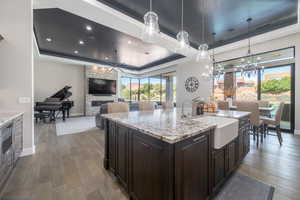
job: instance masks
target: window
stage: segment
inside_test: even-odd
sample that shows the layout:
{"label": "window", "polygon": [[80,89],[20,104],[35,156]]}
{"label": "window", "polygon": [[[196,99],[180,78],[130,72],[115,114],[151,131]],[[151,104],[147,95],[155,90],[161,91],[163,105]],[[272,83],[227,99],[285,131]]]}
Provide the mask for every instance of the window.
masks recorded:
{"label": "window", "polygon": [[273,110],[272,115],[274,116],[277,109],[281,102],[284,102],[285,104],[283,112],[281,124],[281,128],[289,130],[291,127],[291,109],[292,97],[291,90],[292,92],[291,84],[292,86],[291,66],[284,66],[280,67],[268,68],[261,71],[261,100],[265,100],[272,104],[276,109]]}
{"label": "window", "polygon": [[160,101],[161,93],[161,80],[160,76],[158,77],[153,77],[149,78],[149,84],[150,82],[149,88],[150,86],[149,94],[151,102],[152,101],[160,102],[161,100]]}
{"label": "window", "polygon": [[167,93],[166,88],[167,81],[168,79],[168,82],[171,77],[170,78],[164,77],[162,75],[161,80],[161,101],[163,102],[167,100],[167,98],[166,100],[167,96],[166,91]]}
{"label": "window", "polygon": [[138,96],[139,98],[139,79],[135,78],[131,78],[131,101],[137,101],[139,100]]}
{"label": "window", "polygon": [[121,77],[121,97],[128,101],[153,101],[159,103],[163,101],[170,100],[176,102],[176,79],[175,72],[170,73],[158,75],[158,76],[143,78],[137,78]]}
{"label": "window", "polygon": [[176,76],[173,76],[173,102],[177,103],[176,102]]}
{"label": "window", "polygon": [[242,77],[241,72],[236,72],[235,75],[235,80],[236,94],[236,98],[234,98],[238,101],[254,101],[258,99],[257,87],[258,85],[258,78],[257,74],[253,74],[251,77],[243,76]]}
{"label": "window", "polygon": [[149,100],[149,79],[147,78],[142,78],[144,79],[140,79],[140,101],[144,101]]}
{"label": "window", "polygon": [[215,102],[216,101],[220,101],[224,100],[224,74],[221,75],[217,76],[214,77],[213,93]]}
{"label": "window", "polygon": [[130,101],[130,78],[124,77],[122,77],[121,80],[121,97],[125,99],[126,101]]}
{"label": "window", "polygon": [[223,100],[222,96],[231,96],[234,100],[241,101],[254,101],[259,100],[268,101],[274,108],[271,114],[274,116],[280,103],[284,102],[283,114],[282,115],[280,127],[285,130],[290,131],[294,131],[295,121],[294,117],[295,103],[295,67],[294,62],[295,54],[294,56],[295,48],[287,48],[268,52],[255,55],[253,57],[257,65],[250,66],[249,71],[251,74],[246,73],[243,77],[239,70],[244,66],[245,58],[238,58],[217,63],[216,64],[216,71],[227,72],[218,79],[214,79],[213,87],[214,89],[214,96],[215,100]]}

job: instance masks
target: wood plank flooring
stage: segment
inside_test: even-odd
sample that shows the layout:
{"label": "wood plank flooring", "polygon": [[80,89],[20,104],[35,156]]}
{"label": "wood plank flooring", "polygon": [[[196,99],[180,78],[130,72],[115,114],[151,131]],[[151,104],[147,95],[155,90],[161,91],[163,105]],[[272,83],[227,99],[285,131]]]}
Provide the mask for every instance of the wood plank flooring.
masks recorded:
{"label": "wood plank flooring", "polygon": [[[3,197],[9,197],[32,200],[124,200],[128,199],[126,194],[119,186],[115,179],[102,167],[102,162],[104,151],[104,137],[103,132],[97,129],[82,133],[62,136],[56,136],[55,128],[55,124],[38,124],[35,129],[36,147],[36,155],[25,157],[20,159],[14,171],[2,193]],[[263,144],[257,149],[254,142],[251,143],[251,150],[241,166],[239,172],[275,186],[275,191],[274,200],[300,200],[300,137],[287,134],[284,134],[284,142],[281,148],[275,136],[268,136]]]}

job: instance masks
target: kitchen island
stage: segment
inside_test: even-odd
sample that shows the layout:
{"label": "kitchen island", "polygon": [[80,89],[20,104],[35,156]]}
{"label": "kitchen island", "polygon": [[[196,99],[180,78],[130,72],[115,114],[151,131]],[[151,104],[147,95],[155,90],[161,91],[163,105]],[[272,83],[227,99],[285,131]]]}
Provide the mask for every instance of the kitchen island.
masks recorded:
{"label": "kitchen island", "polygon": [[[141,112],[119,113],[103,115],[105,119],[105,150],[104,167],[115,175],[120,183],[129,195],[130,199],[139,200],[199,200],[206,199],[213,196],[239,165],[249,150],[249,113],[233,111],[222,111],[213,115],[228,118],[236,118],[238,121],[238,132],[237,137],[222,147],[217,149],[214,148],[214,132],[218,125],[211,121],[206,121],[203,116],[188,118],[181,119],[181,114],[177,109],[172,110],[156,110],[152,112]],[[196,120],[201,117],[204,119],[199,121]]]}

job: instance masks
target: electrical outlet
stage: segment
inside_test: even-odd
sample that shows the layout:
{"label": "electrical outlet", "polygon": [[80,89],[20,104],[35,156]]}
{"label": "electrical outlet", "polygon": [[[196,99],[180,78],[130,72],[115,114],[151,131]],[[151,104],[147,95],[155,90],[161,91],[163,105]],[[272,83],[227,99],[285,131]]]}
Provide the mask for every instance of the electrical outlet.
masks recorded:
{"label": "electrical outlet", "polygon": [[19,103],[22,104],[26,104],[31,102],[31,98],[29,97],[19,97]]}

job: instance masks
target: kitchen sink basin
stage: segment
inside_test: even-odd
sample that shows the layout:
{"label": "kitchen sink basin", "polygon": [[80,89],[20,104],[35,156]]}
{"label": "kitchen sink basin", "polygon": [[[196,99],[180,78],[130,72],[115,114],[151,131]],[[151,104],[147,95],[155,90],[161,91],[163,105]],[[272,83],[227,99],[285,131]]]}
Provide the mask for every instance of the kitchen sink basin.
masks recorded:
{"label": "kitchen sink basin", "polygon": [[207,116],[199,118],[193,120],[205,123],[213,123],[217,125],[217,126],[214,133],[214,147],[215,149],[219,149],[221,148],[230,142],[238,136],[238,132],[239,122],[237,119],[220,117],[208,116]]}

